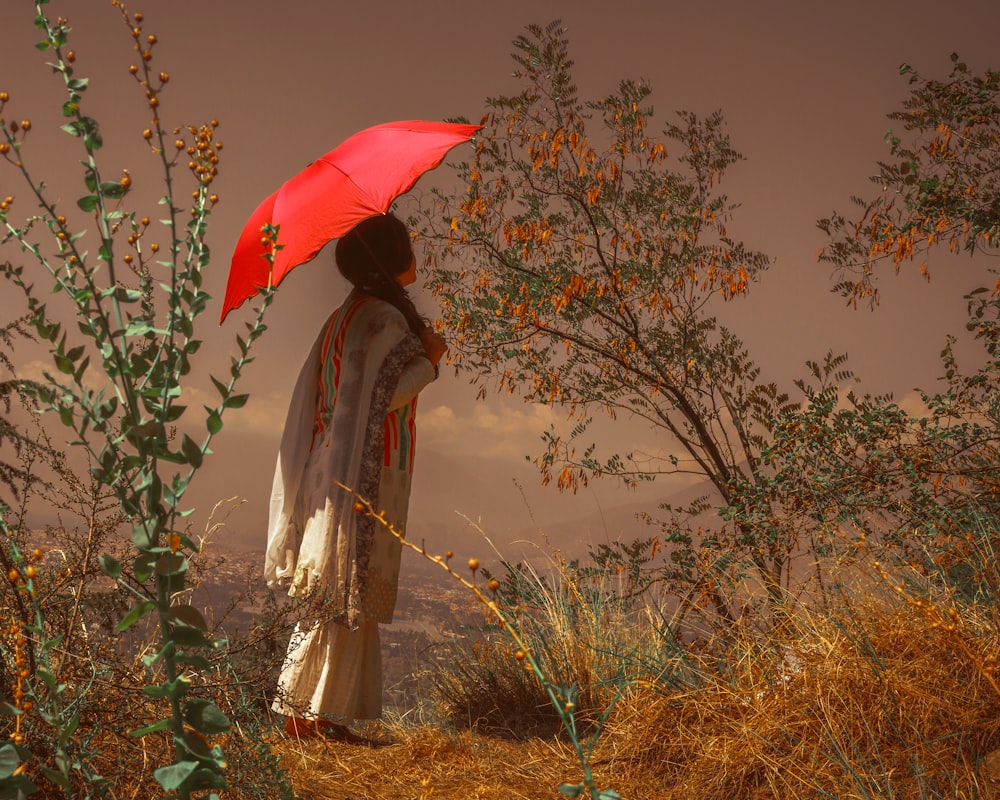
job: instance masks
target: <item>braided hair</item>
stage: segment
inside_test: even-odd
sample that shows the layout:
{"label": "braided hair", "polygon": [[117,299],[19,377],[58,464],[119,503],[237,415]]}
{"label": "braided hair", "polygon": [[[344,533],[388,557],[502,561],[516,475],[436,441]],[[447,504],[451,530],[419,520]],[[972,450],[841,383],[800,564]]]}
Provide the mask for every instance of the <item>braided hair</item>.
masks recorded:
{"label": "braided hair", "polygon": [[335,258],[339,271],[357,289],[391,304],[403,314],[411,330],[419,336],[428,325],[428,321],[420,315],[405,288],[395,278],[409,269],[414,257],[410,236],[405,224],[390,212],[365,219],[343,236],[336,245]]}

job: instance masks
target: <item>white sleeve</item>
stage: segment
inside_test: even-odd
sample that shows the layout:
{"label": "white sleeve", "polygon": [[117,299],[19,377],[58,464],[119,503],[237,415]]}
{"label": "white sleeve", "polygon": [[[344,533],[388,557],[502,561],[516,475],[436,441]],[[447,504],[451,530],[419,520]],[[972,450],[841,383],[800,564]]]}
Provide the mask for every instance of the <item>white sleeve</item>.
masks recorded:
{"label": "white sleeve", "polygon": [[408,403],[424,388],[434,380],[436,376],[434,368],[429,359],[423,355],[418,355],[413,357],[403,370],[401,374],[395,391],[388,406],[390,411],[400,408]]}

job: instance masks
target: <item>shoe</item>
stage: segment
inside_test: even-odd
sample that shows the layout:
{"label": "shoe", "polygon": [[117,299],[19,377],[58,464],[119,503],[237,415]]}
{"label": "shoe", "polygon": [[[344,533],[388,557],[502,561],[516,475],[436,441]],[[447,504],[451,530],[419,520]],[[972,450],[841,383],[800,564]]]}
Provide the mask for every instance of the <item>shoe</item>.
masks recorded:
{"label": "shoe", "polygon": [[346,726],[322,719],[312,719],[290,716],[285,719],[285,729],[288,736],[295,739],[320,738],[354,744],[371,744],[370,740],[354,733]]}
{"label": "shoe", "polygon": [[323,730],[322,735],[326,738],[352,744],[361,744],[370,745],[372,744],[370,740],[353,732],[346,726],[338,724],[329,723]]}
{"label": "shoe", "polygon": [[299,739],[304,738],[313,738],[323,736],[326,729],[333,724],[325,720],[317,719],[312,720],[300,717],[288,716],[285,721],[285,726],[286,734],[290,737]]}

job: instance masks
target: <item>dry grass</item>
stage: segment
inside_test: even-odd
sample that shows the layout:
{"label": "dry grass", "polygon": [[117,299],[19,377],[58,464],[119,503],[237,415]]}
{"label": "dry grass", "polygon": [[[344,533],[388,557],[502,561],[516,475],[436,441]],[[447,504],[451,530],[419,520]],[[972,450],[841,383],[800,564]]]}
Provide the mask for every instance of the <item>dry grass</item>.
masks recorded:
{"label": "dry grass", "polygon": [[[930,625],[923,611],[908,607],[892,609],[868,607],[865,620],[856,615],[798,620],[804,625],[778,649],[767,652],[745,648],[743,658],[733,651],[721,672],[705,679],[705,685],[684,694],[636,695],[621,704],[598,751],[657,775],[663,798],[841,798],[1000,797],[1000,787],[985,773],[984,757],[1000,747],[1000,697],[981,667],[1000,644],[997,631],[947,631]],[[975,658],[962,658],[955,636],[961,636]],[[712,675],[707,656],[702,656],[705,677]]]}
{"label": "dry grass", "polygon": [[[779,632],[746,628],[719,639],[682,647],[663,632],[663,619],[602,601],[618,590],[613,584],[584,585],[565,572],[552,592],[539,591],[511,614],[536,657],[560,682],[580,684],[579,722],[584,736],[593,731],[600,712],[615,701],[590,762],[597,787],[615,789],[626,800],[816,800],[834,798],[935,798],[1000,800],[1000,689],[992,674],[1000,647],[1000,620],[992,606],[952,605],[943,594],[919,601],[905,593],[878,593],[879,581],[868,579],[863,589],[846,595],[836,610],[818,614],[799,607]],[[436,680],[442,723],[392,722],[377,733],[391,742],[377,748],[318,740],[292,741],[268,721],[260,697],[241,704],[238,689],[224,678],[199,690],[211,694],[236,725],[230,735],[213,738],[230,760],[228,798],[275,800],[282,796],[280,777],[269,760],[268,747],[303,800],[530,798],[560,797],[555,787],[583,779],[578,757],[552,715],[539,710],[548,702],[536,677],[515,659],[511,640],[495,632],[470,651],[455,654],[448,672]],[[163,708],[141,696],[147,677],[138,662],[105,670],[98,681],[74,658],[61,664],[60,676],[90,695],[77,735],[88,740],[96,769],[111,780],[116,798],[151,797],[152,770],[171,759],[171,742],[163,735],[130,740],[126,732],[158,717]]]}
{"label": "dry grass", "polygon": [[[954,630],[936,623],[938,617],[919,606],[878,603],[870,599],[835,616],[799,615],[796,629],[766,641],[748,634],[735,646],[687,655],[701,673],[701,684],[685,690],[669,690],[651,681],[633,689],[617,704],[592,760],[597,786],[615,788],[623,797],[689,800],[863,798],[1000,798],[1000,771],[992,764],[1000,747],[1000,697],[989,674],[990,655],[1000,649],[1000,634],[990,620],[966,616]],[[556,785],[581,780],[580,768],[568,743],[557,737],[515,740],[467,731],[453,734],[428,726],[392,728],[392,745],[376,748],[327,742],[275,741],[273,746],[302,798],[433,798],[444,800],[502,796],[516,798],[558,797]]]}
{"label": "dry grass", "polygon": [[[283,740],[274,742],[274,751],[282,754],[282,763],[302,800],[384,800],[391,797],[406,800],[471,800],[502,797],[518,800],[558,797],[556,786],[564,782],[578,782],[580,770],[569,744],[555,738],[514,741],[508,738],[495,738],[468,731],[450,734],[438,728],[426,727],[417,729],[392,729],[393,744],[378,748],[329,742]],[[656,789],[655,779],[630,783],[625,797],[653,797]],[[610,786],[617,779],[612,764],[594,766],[598,781]]]}

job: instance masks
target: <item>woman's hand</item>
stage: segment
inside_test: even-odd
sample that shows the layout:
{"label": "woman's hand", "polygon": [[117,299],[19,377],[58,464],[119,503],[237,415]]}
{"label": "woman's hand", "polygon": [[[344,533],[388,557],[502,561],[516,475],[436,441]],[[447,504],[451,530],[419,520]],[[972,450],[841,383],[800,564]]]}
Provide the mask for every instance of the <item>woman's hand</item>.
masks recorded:
{"label": "woman's hand", "polygon": [[440,360],[448,349],[446,342],[439,334],[435,333],[431,327],[425,327],[421,335],[421,340],[428,359],[431,361],[432,365],[437,366]]}

